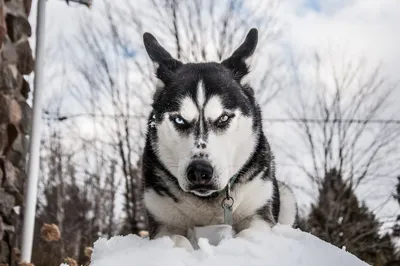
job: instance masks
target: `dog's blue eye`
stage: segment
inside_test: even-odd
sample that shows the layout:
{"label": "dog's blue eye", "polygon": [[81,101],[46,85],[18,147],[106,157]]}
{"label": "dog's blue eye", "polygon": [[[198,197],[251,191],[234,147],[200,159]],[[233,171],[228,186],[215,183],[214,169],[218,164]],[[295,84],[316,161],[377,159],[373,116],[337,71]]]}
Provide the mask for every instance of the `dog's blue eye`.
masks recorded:
{"label": "dog's blue eye", "polygon": [[169,118],[170,120],[174,125],[177,129],[184,130],[189,129],[191,127],[191,123],[187,121],[179,115],[171,115]]}
{"label": "dog's blue eye", "polygon": [[174,122],[179,125],[183,125],[186,124],[185,120],[182,118],[178,116],[179,117],[175,117]]}

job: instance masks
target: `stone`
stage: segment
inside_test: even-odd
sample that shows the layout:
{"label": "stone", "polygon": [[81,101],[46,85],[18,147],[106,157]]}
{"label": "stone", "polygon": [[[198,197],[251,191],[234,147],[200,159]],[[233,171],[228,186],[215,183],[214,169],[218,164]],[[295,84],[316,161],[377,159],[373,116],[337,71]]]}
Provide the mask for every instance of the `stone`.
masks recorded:
{"label": "stone", "polygon": [[32,115],[32,109],[29,105],[29,104],[24,101],[21,101],[19,102],[22,113],[22,119],[21,119],[19,127],[20,129],[23,134],[27,135],[29,134],[31,129]]}
{"label": "stone", "polygon": [[29,15],[31,10],[32,0],[24,0],[24,2],[25,12],[27,16]]}
{"label": "stone", "polygon": [[15,204],[15,200],[13,195],[3,190],[0,190],[0,214],[3,218],[3,222],[10,222],[6,220],[8,220],[11,218],[12,214],[12,210]]}
{"label": "stone", "polygon": [[20,105],[15,99],[11,99],[10,101],[9,108],[9,122],[15,125],[19,125],[21,120],[22,120],[22,110]]}
{"label": "stone", "polygon": [[11,149],[14,142],[18,136],[19,134],[17,129],[15,125],[11,124],[7,124],[6,129],[7,138],[6,139],[7,141],[3,149],[3,154],[7,154]]}
{"label": "stone", "polygon": [[12,14],[7,14],[6,18],[6,22],[8,35],[10,38],[12,42],[16,42],[22,38],[23,37],[30,37],[32,34],[32,30],[30,25],[26,18],[21,16],[15,16]]}
{"label": "stone", "polygon": [[26,13],[25,0],[14,0],[10,1],[6,0],[5,2],[7,9],[8,13],[11,13],[15,15],[25,16],[27,15]]}
{"label": "stone", "polygon": [[5,175],[4,175],[2,167],[0,167],[0,184],[4,183],[3,182],[3,178],[5,181]]}
{"label": "stone", "polygon": [[18,95],[17,92],[19,92],[21,90],[22,86],[23,78],[22,74],[18,71],[17,66],[14,64],[12,64],[7,66],[9,70],[10,71],[11,71],[12,76],[14,79],[15,88],[14,93],[15,91],[14,95]]}
{"label": "stone", "polygon": [[[25,136],[21,134],[18,134],[17,138],[15,140],[12,145],[12,150],[19,153],[20,154],[26,154],[27,152],[27,146],[25,142],[26,142]],[[15,164],[11,161],[12,164],[15,165],[17,164]]]}
{"label": "stone", "polygon": [[0,92],[1,92],[8,95],[12,95],[19,91],[22,86],[23,82],[23,80],[22,76],[16,69],[16,67],[11,65],[12,66],[8,66],[0,68]]}
{"label": "stone", "polygon": [[[0,124],[0,156],[2,156],[6,147],[7,143],[8,143],[7,126],[6,124]],[[2,172],[0,168],[0,185],[2,182]],[[1,111],[1,106],[0,109]]]}
{"label": "stone", "polygon": [[3,238],[4,232],[4,227],[2,218],[0,215],[0,240],[4,239]]}
{"label": "stone", "polygon": [[7,35],[7,31],[5,19],[4,13],[5,15],[4,8],[4,4],[2,0],[0,0],[0,49],[2,46],[2,44],[5,39],[6,33]]}
{"label": "stone", "polygon": [[0,145],[1,149],[0,151],[0,155],[4,154],[12,145],[14,141],[17,137],[19,133],[18,126],[22,119],[22,113],[21,108],[18,102],[14,99],[8,100],[11,98],[4,95],[0,94],[0,136],[5,139],[0,140]]}
{"label": "stone", "polygon": [[[3,223],[3,227],[4,233],[10,232],[13,233],[15,232],[15,227],[12,225],[8,224],[4,222]],[[14,219],[9,219],[12,220],[16,220]],[[12,214],[13,216],[13,213]]]}
{"label": "stone", "polygon": [[9,122],[9,113],[10,97],[3,94],[0,94],[0,124],[8,124]]}
{"label": "stone", "polygon": [[23,190],[23,175],[19,169],[14,166],[7,160],[2,160],[3,169],[5,176],[3,183],[3,187],[4,191],[9,193],[17,197],[14,202],[17,203],[14,205],[20,205],[20,201],[22,196]]}
{"label": "stone", "polygon": [[25,99],[25,100],[29,98],[29,94],[31,90],[30,91],[30,86],[28,82],[24,79],[22,79],[21,94]]}
{"label": "stone", "polygon": [[24,161],[24,154],[20,152],[13,149],[9,151],[8,150],[6,158],[15,166],[22,170],[25,170]]}
{"label": "stone", "polygon": [[21,170],[25,170],[25,155],[27,152],[26,137],[22,134],[18,134],[17,138],[15,140],[12,145],[11,149],[7,152],[6,156],[7,160],[11,162],[14,166]]}
{"label": "stone", "polygon": [[18,60],[18,56],[16,48],[11,41],[7,35],[3,43],[3,46],[1,50],[0,59],[1,64],[4,65],[13,64],[17,64]]}
{"label": "stone", "polygon": [[4,241],[0,241],[0,263],[7,265],[6,263],[9,261],[10,252],[10,248],[8,244]]}
{"label": "stone", "polygon": [[16,44],[16,50],[18,55],[18,59],[17,66],[18,69],[22,75],[27,75],[29,74],[33,71],[34,67],[34,62],[32,54],[32,51],[29,43],[28,40],[26,40]]}

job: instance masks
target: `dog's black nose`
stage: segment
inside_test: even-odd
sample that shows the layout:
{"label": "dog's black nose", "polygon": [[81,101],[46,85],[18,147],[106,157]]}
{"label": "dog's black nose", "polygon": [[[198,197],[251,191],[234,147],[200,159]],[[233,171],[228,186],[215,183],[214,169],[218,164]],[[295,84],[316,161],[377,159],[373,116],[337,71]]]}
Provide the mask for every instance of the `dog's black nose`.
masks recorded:
{"label": "dog's black nose", "polygon": [[202,160],[196,160],[192,162],[188,165],[187,172],[187,177],[189,181],[190,182],[194,185],[205,185],[209,184],[212,179],[213,173],[213,168],[209,162]]}

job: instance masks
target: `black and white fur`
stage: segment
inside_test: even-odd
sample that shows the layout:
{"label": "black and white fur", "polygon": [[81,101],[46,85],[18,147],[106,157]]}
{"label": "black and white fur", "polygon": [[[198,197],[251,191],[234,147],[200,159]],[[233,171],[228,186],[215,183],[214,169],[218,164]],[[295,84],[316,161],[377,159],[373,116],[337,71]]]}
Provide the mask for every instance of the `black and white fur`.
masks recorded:
{"label": "black and white fur", "polygon": [[[258,34],[256,29],[251,29],[243,44],[228,58],[221,63],[183,63],[173,58],[157,41],[151,34],[145,33],[143,37],[146,50],[154,64],[159,84],[154,95],[143,157],[144,201],[148,217],[150,238],[157,238],[163,236],[171,236],[176,245],[188,248],[187,233],[190,227],[223,224],[223,211],[221,203],[226,194],[222,192],[234,175],[238,176],[231,189],[234,200],[233,211],[233,227],[239,236],[247,237],[260,231],[268,231],[277,223],[294,225],[297,214],[296,202],[289,188],[278,182],[275,177],[274,158],[269,144],[263,132],[261,111],[251,87],[242,83],[242,79],[248,72],[246,61],[254,52],[257,44]],[[195,164],[195,173],[189,169]],[[196,176],[190,180],[189,176]]]}

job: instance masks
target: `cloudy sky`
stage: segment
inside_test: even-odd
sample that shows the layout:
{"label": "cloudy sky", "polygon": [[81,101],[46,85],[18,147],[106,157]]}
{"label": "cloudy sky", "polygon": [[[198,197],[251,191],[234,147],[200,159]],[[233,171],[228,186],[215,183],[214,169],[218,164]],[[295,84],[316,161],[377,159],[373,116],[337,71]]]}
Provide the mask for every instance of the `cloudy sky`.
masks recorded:
{"label": "cloudy sky", "polygon": [[286,7],[287,11],[286,16],[287,22],[290,26],[290,30],[287,36],[287,40],[294,49],[301,52],[309,50],[310,48],[325,49],[329,49],[333,47],[348,51],[349,53],[366,56],[372,62],[377,62],[381,61],[385,63],[392,76],[398,77],[397,73],[398,65],[400,61],[400,51],[398,48],[400,44],[400,36],[398,33],[398,27],[400,24],[400,2],[395,0],[386,0],[382,1],[368,0],[293,0],[287,2]]}
{"label": "cloudy sky", "polygon": [[[285,24],[284,39],[287,45],[291,47],[295,53],[303,53],[315,49],[327,49],[331,47],[340,48],[355,54],[367,55],[370,60],[376,62],[383,60],[392,69],[396,69],[396,65],[400,60],[400,36],[397,31],[400,24],[400,2],[395,0],[376,1],[372,0],[284,0],[281,5],[279,19]],[[64,1],[58,0],[49,0],[47,6],[47,41],[51,42],[62,36],[72,35],[76,33],[79,17],[91,11],[84,7],[73,4],[68,8]],[[35,23],[36,0],[33,4],[33,11],[30,18],[33,24]],[[99,1],[94,0],[93,8],[95,9]]]}
{"label": "cloudy sky", "polygon": [[[285,53],[289,53],[295,57],[302,57],[315,51],[329,52],[335,57],[340,58],[344,57],[349,58],[365,56],[371,66],[382,63],[385,69],[385,73],[397,80],[400,58],[400,34],[398,34],[398,28],[400,24],[400,2],[396,0],[377,1],[373,0],[283,0],[278,11],[278,18],[283,27],[283,34],[279,44]],[[62,0],[49,0],[47,6],[46,46],[56,47],[60,38],[69,39],[78,34],[78,26],[81,17],[88,15],[92,12],[85,7],[71,3],[69,7]],[[35,25],[36,1],[34,1],[33,8],[30,18],[32,25]],[[93,0],[93,10],[99,6],[100,0]],[[253,1],[248,1],[248,5],[253,8],[258,8],[252,6]],[[258,51],[263,51],[263,47],[259,47]],[[34,46],[34,38],[32,38],[32,46]]]}
{"label": "cloudy sky", "polygon": [[[283,0],[278,11],[279,20],[283,26],[282,37],[275,47],[264,47],[264,49],[271,49],[281,56],[289,56],[299,58],[306,56],[315,51],[331,54],[332,59],[365,57],[369,65],[373,66],[381,63],[385,74],[395,81],[399,78],[398,69],[400,69],[400,36],[399,32],[400,20],[400,0],[386,0],[382,1],[372,0]],[[84,7],[71,4],[68,8],[64,1],[56,0],[49,0],[47,5],[46,42],[47,47],[57,47],[60,39],[69,40],[78,33],[78,24],[82,16],[88,16],[92,11]],[[397,211],[394,204],[389,204],[387,208],[381,210],[379,214],[383,217],[390,215]],[[393,185],[393,181],[380,188],[382,197],[389,195]],[[36,1],[33,1],[33,9],[30,18],[33,26],[35,25]],[[52,88],[46,87],[46,94],[50,94],[58,89],[52,84]],[[101,0],[94,0],[93,8],[95,11]],[[247,2],[248,8],[257,8],[252,1]],[[380,206],[379,203],[370,203],[375,207]],[[63,60],[51,57],[46,60]],[[400,97],[399,89],[395,94]],[[34,37],[31,43],[34,47]],[[257,49],[262,50],[263,46]]]}

